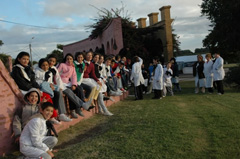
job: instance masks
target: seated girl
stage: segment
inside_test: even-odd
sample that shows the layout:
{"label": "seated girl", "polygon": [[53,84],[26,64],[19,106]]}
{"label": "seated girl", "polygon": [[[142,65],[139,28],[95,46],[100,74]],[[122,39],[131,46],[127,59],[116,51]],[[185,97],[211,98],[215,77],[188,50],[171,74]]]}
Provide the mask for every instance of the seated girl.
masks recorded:
{"label": "seated girl", "polygon": [[36,67],[35,72],[36,81],[40,86],[41,91],[42,91],[51,95],[55,109],[58,109],[60,115],[59,116],[59,120],[67,122],[71,121],[72,120],[65,115],[66,111],[66,108],[64,102],[63,96],[61,91],[60,91],[58,86],[53,84],[53,75],[51,71],[49,71],[49,65],[48,60],[43,58],[39,60],[38,67]]}
{"label": "seated girl", "polygon": [[37,83],[35,79],[35,75],[31,68],[29,64],[29,57],[30,57],[29,53],[25,52],[20,52],[17,56],[13,66],[13,71],[12,69],[11,75],[14,80],[23,94],[26,94],[28,90],[32,89],[30,88],[35,88],[39,89],[40,87],[38,83]]}
{"label": "seated girl", "polygon": [[46,102],[42,104],[41,109],[41,113],[35,115],[31,117],[31,119],[24,128],[21,134],[20,139],[20,152],[24,154],[26,157],[33,158],[38,158],[51,159],[55,156],[54,155],[51,151],[52,148],[56,145],[58,141],[56,137],[52,136],[46,136],[47,133],[46,122],[52,116],[54,107],[51,103],[47,102]]}
{"label": "seated girl", "polygon": [[[73,63],[73,57],[71,54],[67,54],[64,59],[63,61],[64,62],[59,65],[58,70],[59,73],[62,81],[63,81],[65,87],[66,87],[72,90],[76,95],[76,96],[80,97],[81,95],[81,91],[77,86],[77,77],[74,64]],[[69,100],[69,103],[72,117],[74,118],[78,118],[77,117],[76,113],[80,115],[80,116],[84,116],[78,104],[77,106],[76,104],[73,100]],[[86,110],[88,110],[91,105],[92,99],[85,103],[81,100],[79,99],[81,103],[81,106]]]}

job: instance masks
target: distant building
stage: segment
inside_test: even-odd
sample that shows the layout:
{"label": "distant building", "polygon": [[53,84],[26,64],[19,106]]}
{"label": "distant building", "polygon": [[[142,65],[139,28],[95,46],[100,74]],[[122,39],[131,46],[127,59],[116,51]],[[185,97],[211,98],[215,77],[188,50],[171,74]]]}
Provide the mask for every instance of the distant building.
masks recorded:
{"label": "distant building", "polygon": [[[69,44],[63,46],[63,50],[64,54],[71,53],[74,55],[76,52],[97,51],[101,50],[102,53],[106,55],[112,54],[117,55],[124,47],[122,29],[121,18],[113,18],[105,28],[101,36],[97,37],[96,39],[92,39],[88,38],[80,41]],[[173,50],[172,29],[171,25],[173,21],[170,15],[170,10],[171,6],[165,6],[160,8],[161,16],[161,21],[158,21],[158,17],[159,13],[154,13],[148,14],[149,20],[149,27],[146,26],[146,18],[141,18],[137,19],[138,24],[138,28],[143,28],[160,27],[160,26],[164,29],[160,29],[151,33],[151,37],[155,39],[155,44],[151,48],[155,47],[158,52],[159,50],[159,56],[163,56],[166,61],[170,60],[173,56]],[[150,35],[142,35],[144,36],[148,36]]]}

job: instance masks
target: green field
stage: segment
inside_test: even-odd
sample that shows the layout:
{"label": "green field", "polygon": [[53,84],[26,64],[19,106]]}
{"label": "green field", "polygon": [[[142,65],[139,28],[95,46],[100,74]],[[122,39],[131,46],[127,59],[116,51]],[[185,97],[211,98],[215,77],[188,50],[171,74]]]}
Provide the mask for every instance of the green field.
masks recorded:
{"label": "green field", "polygon": [[226,89],[226,94],[221,96],[214,94],[194,94],[193,82],[181,82],[183,91],[172,97],[168,96],[161,100],[152,100],[150,95],[145,96],[145,100],[135,102],[131,96],[125,100],[114,105],[109,108],[115,115],[111,117],[107,117],[99,115],[93,117],[80,123],[72,128],[60,133],[58,148],[60,150],[56,154],[57,158],[66,159],[83,159],[87,158],[106,159],[151,159],[166,158],[173,159],[206,158],[227,159],[240,158],[240,101],[239,94],[233,90]]}
{"label": "green field", "polygon": [[59,152],[55,153],[57,159],[162,159],[203,159],[207,158],[212,159],[240,159],[240,102],[239,93],[231,89],[225,89],[226,93],[224,95],[210,94],[194,94],[194,82],[181,82],[183,91],[172,97],[168,96],[160,100],[151,100],[152,95],[148,95],[144,96],[144,100],[138,101],[134,101],[134,97],[129,97],[125,100],[113,105],[108,109],[116,115],[109,117],[98,115],[83,121],[67,130],[60,133],[59,142],[56,148]]}

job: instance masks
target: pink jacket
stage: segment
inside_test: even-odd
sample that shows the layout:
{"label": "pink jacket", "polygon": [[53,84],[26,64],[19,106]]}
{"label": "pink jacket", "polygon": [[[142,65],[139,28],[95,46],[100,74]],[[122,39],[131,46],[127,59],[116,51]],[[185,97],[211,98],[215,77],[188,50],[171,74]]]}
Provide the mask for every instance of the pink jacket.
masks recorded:
{"label": "pink jacket", "polygon": [[58,68],[59,73],[63,82],[64,83],[69,84],[67,83],[71,82],[71,84],[77,86],[77,77],[74,65],[71,65],[67,63],[61,63],[59,67]]}

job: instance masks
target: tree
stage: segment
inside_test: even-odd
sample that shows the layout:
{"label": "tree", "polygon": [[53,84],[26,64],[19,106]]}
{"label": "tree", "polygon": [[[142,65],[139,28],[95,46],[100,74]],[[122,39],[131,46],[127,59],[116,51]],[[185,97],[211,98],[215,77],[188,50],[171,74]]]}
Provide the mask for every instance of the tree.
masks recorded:
{"label": "tree", "polygon": [[3,44],[2,40],[0,40],[0,45],[1,47],[4,43]]}
{"label": "tree", "polygon": [[207,16],[211,23],[212,30],[210,30],[210,32],[205,38],[203,41],[203,45],[208,48],[209,48],[211,52],[216,52],[216,51],[220,52],[225,59],[233,62],[240,58],[240,25],[239,21],[240,17],[240,1],[238,0],[203,0],[202,4],[201,5],[201,12],[203,16]]}
{"label": "tree", "polygon": [[53,50],[50,54],[47,54],[46,58],[50,57],[49,56],[53,54],[54,55],[55,55],[57,59],[57,63],[61,63],[63,60],[63,50],[62,52],[63,49],[63,45],[61,44],[57,44],[57,49]]}

